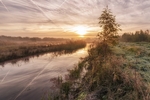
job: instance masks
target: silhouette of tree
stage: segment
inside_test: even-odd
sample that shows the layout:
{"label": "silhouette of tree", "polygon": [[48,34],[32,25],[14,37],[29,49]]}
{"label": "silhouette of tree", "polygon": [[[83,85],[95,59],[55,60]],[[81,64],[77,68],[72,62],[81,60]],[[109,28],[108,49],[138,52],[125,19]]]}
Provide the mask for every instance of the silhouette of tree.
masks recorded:
{"label": "silhouette of tree", "polygon": [[118,31],[122,30],[119,28],[121,26],[117,23],[116,22],[115,17],[112,13],[110,9],[107,8],[109,7],[106,7],[99,18],[99,24],[102,29],[102,31],[98,33],[99,39],[108,44],[116,44],[118,39]]}

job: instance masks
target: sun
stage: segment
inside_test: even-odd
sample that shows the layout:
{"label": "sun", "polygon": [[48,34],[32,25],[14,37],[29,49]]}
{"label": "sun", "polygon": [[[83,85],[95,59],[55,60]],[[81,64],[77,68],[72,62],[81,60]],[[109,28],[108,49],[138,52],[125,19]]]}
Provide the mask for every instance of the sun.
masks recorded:
{"label": "sun", "polygon": [[83,35],[87,34],[87,30],[86,27],[80,26],[78,26],[74,28],[75,32],[81,36],[85,36]]}

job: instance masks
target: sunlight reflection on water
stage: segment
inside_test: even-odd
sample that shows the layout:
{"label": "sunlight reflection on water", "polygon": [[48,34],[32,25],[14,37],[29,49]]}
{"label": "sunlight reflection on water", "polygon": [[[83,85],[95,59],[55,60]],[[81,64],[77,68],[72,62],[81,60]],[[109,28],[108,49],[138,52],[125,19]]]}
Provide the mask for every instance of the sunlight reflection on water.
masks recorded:
{"label": "sunlight reflection on water", "polygon": [[78,50],[77,53],[82,54],[83,54],[87,51],[84,49],[80,49],[82,50]]}
{"label": "sunlight reflection on water", "polygon": [[[4,66],[0,65],[1,70],[0,71],[0,100],[8,100],[11,98],[12,100],[17,97],[17,99],[15,100],[23,100],[21,99],[30,100],[41,100],[39,99],[43,94],[44,92],[49,91],[53,83],[50,80],[50,79],[55,78],[59,76],[63,76],[67,74],[68,73],[68,69],[72,69],[73,66],[74,68],[74,64],[77,64],[80,59],[80,57],[85,57],[87,54],[87,48],[82,48],[84,49],[80,49],[75,52],[71,54],[63,54],[59,56],[55,56],[51,53],[49,53],[33,57],[29,58],[26,58],[27,60],[28,61],[24,60],[13,61],[16,63],[13,63],[13,64],[9,62],[3,65]],[[30,88],[30,91],[27,90]]]}

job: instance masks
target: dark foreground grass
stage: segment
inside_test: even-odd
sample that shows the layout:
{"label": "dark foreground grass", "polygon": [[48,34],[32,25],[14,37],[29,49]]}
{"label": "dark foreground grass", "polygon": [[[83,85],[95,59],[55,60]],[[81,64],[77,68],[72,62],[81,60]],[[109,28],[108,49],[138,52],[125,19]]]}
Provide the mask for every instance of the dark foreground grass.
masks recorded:
{"label": "dark foreground grass", "polygon": [[149,94],[150,96],[149,88],[148,84],[145,83],[140,75],[136,70],[132,68],[131,64],[127,61],[125,56],[123,56],[119,55],[119,56],[112,52],[111,47],[104,43],[99,43],[95,45],[97,46],[91,46],[90,50],[89,51],[89,55],[80,62],[77,67],[76,67],[68,72],[70,72],[68,76],[69,78],[63,82],[60,83],[60,79],[58,79],[59,81],[57,86],[60,90],[56,92],[54,92],[48,96],[50,100],[150,100]]}
{"label": "dark foreground grass", "polygon": [[42,43],[44,44],[38,45],[31,44],[29,45],[23,45],[25,44],[19,45],[15,44],[6,46],[7,45],[3,46],[4,48],[1,47],[0,58],[0,62],[3,62],[8,60],[12,60],[18,58],[26,57],[28,56],[40,54],[50,52],[63,51],[68,52],[79,49],[80,48],[82,48],[86,46],[86,43],[84,41],[80,40],[75,40],[77,41],[69,41],[61,43],[53,44],[48,43],[46,44]]}

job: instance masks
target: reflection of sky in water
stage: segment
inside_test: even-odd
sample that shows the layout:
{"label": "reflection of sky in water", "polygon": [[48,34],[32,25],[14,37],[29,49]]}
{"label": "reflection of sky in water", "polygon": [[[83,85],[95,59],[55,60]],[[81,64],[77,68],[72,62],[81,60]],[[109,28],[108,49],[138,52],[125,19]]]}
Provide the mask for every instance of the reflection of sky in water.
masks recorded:
{"label": "reflection of sky in water", "polygon": [[79,54],[83,54],[87,51],[84,49],[80,49],[82,50],[78,50],[77,53]]}
{"label": "reflection of sky in water", "polygon": [[[11,96],[13,99],[17,97],[18,99],[16,100],[21,100],[21,98],[25,98],[27,100],[33,100],[33,97],[36,97],[36,100],[40,98],[43,93],[43,91],[51,90],[52,82],[51,83],[50,79],[53,78],[60,76],[63,76],[69,72],[66,70],[70,69],[76,65],[73,64],[77,64],[79,60],[80,57],[84,57],[87,53],[86,49],[81,49],[72,54],[62,55],[54,57],[53,58],[53,54],[49,53],[42,55],[41,55],[38,57],[33,57],[28,60],[28,62],[26,62],[22,60],[18,61],[15,63],[14,64],[10,63],[6,63],[3,68],[0,64],[0,91],[1,89],[0,94],[4,94],[2,95],[0,95],[0,100],[8,100]],[[29,87],[30,89],[30,91],[26,91],[28,90]]]}

